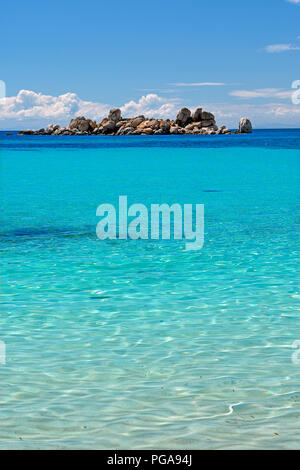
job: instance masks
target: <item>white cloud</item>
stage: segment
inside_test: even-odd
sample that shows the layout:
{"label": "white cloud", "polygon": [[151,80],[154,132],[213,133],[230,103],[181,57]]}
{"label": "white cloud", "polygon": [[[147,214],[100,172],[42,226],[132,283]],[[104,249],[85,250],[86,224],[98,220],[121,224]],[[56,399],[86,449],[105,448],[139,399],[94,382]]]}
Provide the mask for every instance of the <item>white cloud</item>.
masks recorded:
{"label": "white cloud", "polygon": [[64,122],[75,115],[88,114],[92,119],[104,115],[108,109],[108,105],[81,100],[75,93],[67,93],[56,97],[28,90],[20,90],[16,96],[8,97],[0,99],[0,120],[11,120],[23,122],[39,120],[45,122],[45,120],[50,121],[54,121],[59,123]]}
{"label": "white cloud", "polygon": [[287,2],[296,4],[300,4],[300,0],[286,0]]}
{"label": "white cloud", "polygon": [[163,98],[155,94],[148,94],[143,96],[136,102],[132,100],[125,104],[120,108],[124,116],[133,116],[142,114],[146,116],[164,117],[167,116],[174,115],[178,109],[179,100],[175,98]]}
{"label": "white cloud", "polygon": [[263,88],[265,89],[245,90],[234,90],[230,92],[229,91],[229,95],[245,99],[262,98],[273,98],[286,99],[290,99],[293,92],[294,91],[290,90],[286,91],[281,89],[275,88]]}
{"label": "white cloud", "polygon": [[[99,120],[106,116],[111,106],[97,102],[85,101],[81,99],[74,93],[68,93],[57,96],[46,95],[28,90],[20,90],[16,96],[9,97],[0,99],[0,124],[2,128],[20,128],[34,126],[39,127],[46,126],[52,122],[64,125],[68,124],[71,118],[75,116],[83,115],[89,118]],[[151,116],[161,117],[175,115],[178,108],[179,99],[171,98],[163,98],[155,94],[146,94],[137,101],[129,101],[120,107],[124,116],[132,116],[140,114]]]}
{"label": "white cloud", "polygon": [[[27,90],[22,90],[15,96],[0,99],[0,129],[17,129],[45,127],[50,123],[68,124],[71,118],[80,115],[99,120],[106,115],[111,106],[107,104],[82,100],[74,93],[68,93],[57,96],[46,95]],[[291,92],[280,89],[260,89],[258,90],[236,90],[233,96],[250,99],[255,97],[268,98],[273,98],[275,102],[262,104],[236,103],[194,103],[194,106],[190,106],[191,110],[199,106],[216,114],[217,124],[225,124],[235,129],[241,116],[250,117],[255,127],[300,127],[300,107],[289,103],[280,103],[275,100],[288,98]],[[136,101],[132,100],[121,106],[122,113],[125,117],[142,114],[149,117],[175,118],[177,111],[182,105],[177,98],[163,97],[156,94],[146,94]]]}
{"label": "white cloud", "polygon": [[171,85],[179,87],[190,87],[207,86],[224,86],[227,84],[220,82],[193,82],[191,83],[172,83]]}
{"label": "white cloud", "polygon": [[279,53],[283,52],[290,51],[300,50],[300,47],[298,46],[294,46],[291,44],[275,44],[273,45],[269,45],[264,48],[265,51],[269,53]]}

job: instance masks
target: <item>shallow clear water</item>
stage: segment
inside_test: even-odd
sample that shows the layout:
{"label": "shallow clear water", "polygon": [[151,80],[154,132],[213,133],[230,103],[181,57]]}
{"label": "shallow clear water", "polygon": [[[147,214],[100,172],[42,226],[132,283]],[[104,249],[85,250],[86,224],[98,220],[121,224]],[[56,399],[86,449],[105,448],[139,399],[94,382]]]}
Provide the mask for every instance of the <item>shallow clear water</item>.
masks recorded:
{"label": "shallow clear water", "polygon": [[[7,352],[6,365],[0,364],[0,448],[166,448],[177,449],[300,448],[300,364],[292,363],[293,342],[300,339],[299,316],[299,236],[300,130],[287,131],[257,131],[250,136],[134,137],[31,137],[0,134],[1,156],[1,247],[2,255],[0,339],[6,343]],[[97,205],[106,202],[117,205],[119,195],[128,195],[128,203],[203,203],[205,207],[205,242],[202,251],[186,251],[184,241],[139,240],[99,241],[95,235]],[[105,291],[100,296],[91,295],[92,290]]]}

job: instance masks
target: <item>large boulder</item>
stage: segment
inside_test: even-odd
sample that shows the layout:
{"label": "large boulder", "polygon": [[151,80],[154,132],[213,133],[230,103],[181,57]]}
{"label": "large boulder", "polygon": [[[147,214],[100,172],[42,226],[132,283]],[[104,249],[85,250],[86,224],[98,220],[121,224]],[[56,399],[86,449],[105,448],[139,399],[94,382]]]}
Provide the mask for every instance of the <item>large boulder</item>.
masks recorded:
{"label": "large boulder", "polygon": [[120,121],[122,119],[121,114],[121,110],[118,108],[113,108],[109,111],[108,120],[111,121],[117,122]]}
{"label": "large boulder", "polygon": [[140,123],[137,127],[137,129],[141,131],[146,128],[152,127],[152,122],[154,122],[148,119]]}
{"label": "large boulder", "polygon": [[150,127],[154,130],[156,130],[160,129],[160,126],[162,121],[158,119],[154,119],[150,121],[152,122],[151,123],[149,127]]}
{"label": "large boulder", "polygon": [[194,122],[189,124],[184,128],[187,130],[194,130],[192,129],[197,128],[202,126],[202,122]]}
{"label": "large boulder", "polygon": [[128,126],[124,128],[122,127],[119,129],[116,135],[131,135],[134,131],[135,133],[135,128],[132,128],[134,127],[128,125]]}
{"label": "large boulder", "polygon": [[91,131],[95,129],[97,126],[97,125],[96,121],[94,121],[90,119],[88,119],[88,121],[90,125],[90,129]]}
{"label": "large boulder", "polygon": [[145,127],[142,131],[142,135],[149,135],[153,134],[153,129],[150,127],[146,128]]}
{"label": "large boulder", "polygon": [[241,118],[239,122],[239,132],[242,133],[251,133],[252,131],[252,126],[251,121],[247,118]]}
{"label": "large boulder", "polygon": [[183,127],[187,125],[190,121],[191,123],[191,111],[187,108],[181,108],[177,115],[176,122],[179,125]]}
{"label": "large boulder", "polygon": [[192,119],[194,122],[198,122],[202,120],[202,108],[197,108],[194,112],[192,116]]}
{"label": "large boulder", "polygon": [[128,126],[128,121],[124,120],[122,120],[118,122],[115,125],[116,129],[120,129],[122,127],[126,127],[127,124]]}
{"label": "large boulder", "polygon": [[206,111],[202,111],[202,120],[205,121],[210,121],[215,122],[215,116],[211,113]]}
{"label": "large boulder", "polygon": [[160,125],[160,130],[161,128],[162,133],[169,133],[171,125],[170,126],[170,121],[168,118],[167,120],[163,120]]}
{"label": "large boulder", "polygon": [[130,126],[135,127],[133,128],[137,128],[141,123],[145,121],[145,117],[143,116],[137,116],[137,117],[131,120],[130,122]]}
{"label": "large boulder", "polygon": [[77,129],[81,132],[88,131],[90,130],[90,122],[85,117],[81,116],[80,116],[70,120],[69,129]]}
{"label": "large boulder", "polygon": [[106,133],[112,133],[114,132],[116,128],[115,124],[117,124],[112,120],[108,120],[107,122],[103,124],[102,129],[103,132]]}
{"label": "large boulder", "polygon": [[20,135],[32,135],[36,132],[33,130],[28,129],[20,132],[23,133]]}
{"label": "large boulder", "polygon": [[171,126],[170,129],[170,134],[175,135],[179,134],[180,132],[178,127],[176,126]]}
{"label": "large boulder", "polygon": [[49,124],[47,127],[46,131],[48,134],[52,134],[55,131],[59,129],[60,129],[60,125],[56,124],[57,125],[53,124]]}

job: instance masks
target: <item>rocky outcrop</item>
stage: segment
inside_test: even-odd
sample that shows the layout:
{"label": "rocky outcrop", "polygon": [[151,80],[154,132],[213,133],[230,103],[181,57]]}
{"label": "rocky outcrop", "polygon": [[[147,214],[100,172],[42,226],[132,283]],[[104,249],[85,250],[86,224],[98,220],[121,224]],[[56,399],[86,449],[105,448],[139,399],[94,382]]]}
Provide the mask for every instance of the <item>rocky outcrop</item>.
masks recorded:
{"label": "rocky outcrop", "polygon": [[101,134],[101,131],[106,134],[113,133],[115,130],[116,126],[116,122],[112,120],[107,120],[103,125],[98,128],[98,129]]}
{"label": "rocky outcrop", "polygon": [[81,132],[88,131],[90,130],[90,122],[85,117],[81,116],[80,116],[70,120],[69,129],[76,129]]}
{"label": "rocky outcrop", "polygon": [[252,126],[251,121],[247,118],[241,118],[239,122],[239,132],[242,133],[252,133]]}
{"label": "rocky outcrop", "polygon": [[199,107],[193,113],[187,108],[180,109],[175,120],[166,119],[148,118],[142,115],[130,118],[122,118],[120,109],[114,108],[109,111],[108,117],[106,117],[99,122],[93,121],[82,116],[76,117],[71,120],[68,127],[62,127],[57,124],[50,124],[45,131],[44,127],[38,131],[30,130],[22,131],[18,134],[27,135],[55,135],[59,136],[66,135],[117,135],[117,136],[130,135],[214,135],[238,133],[247,133],[252,132],[252,126],[250,120],[242,117],[239,124],[239,131],[232,132],[224,125],[217,127],[215,117],[211,112],[206,111]]}
{"label": "rocky outcrop", "polygon": [[202,108],[196,108],[196,109],[193,114],[192,116],[192,120],[195,122],[198,122],[202,120]]}
{"label": "rocky outcrop", "polygon": [[171,124],[170,120],[163,120],[160,124],[160,129],[164,134],[168,134],[170,130]]}
{"label": "rocky outcrop", "polygon": [[109,112],[108,119],[111,121],[117,122],[121,120],[121,110],[118,108],[112,108]]}
{"label": "rocky outcrop", "polygon": [[59,129],[60,129],[60,127],[57,123],[57,125],[51,124],[49,125],[48,125],[47,129],[47,133],[52,133]]}
{"label": "rocky outcrop", "polygon": [[143,116],[139,116],[135,118],[130,121],[131,126],[135,128],[137,128],[141,123],[145,121],[145,117]]}
{"label": "rocky outcrop", "polygon": [[191,117],[191,111],[187,108],[181,108],[177,115],[176,122],[179,126],[184,127],[192,120]]}

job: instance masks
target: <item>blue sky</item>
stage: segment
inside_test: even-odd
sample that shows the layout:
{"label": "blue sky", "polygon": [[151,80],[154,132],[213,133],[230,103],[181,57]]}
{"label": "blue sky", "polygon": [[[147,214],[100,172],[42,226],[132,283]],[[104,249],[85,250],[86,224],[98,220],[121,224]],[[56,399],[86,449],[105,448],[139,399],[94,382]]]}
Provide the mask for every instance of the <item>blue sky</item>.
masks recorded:
{"label": "blue sky", "polygon": [[244,2],[237,0],[226,2],[219,0],[213,2],[194,0],[187,2],[172,0],[145,2],[132,0],[128,2],[117,0],[113,2],[91,0],[85,3],[76,0],[44,2],[16,0],[1,6],[1,44],[0,79],[6,83],[6,101],[0,100],[0,128],[22,128],[54,122],[67,123],[72,116],[84,111],[92,117],[101,117],[111,105],[121,107],[123,114],[151,113],[160,116],[167,114],[173,115],[182,106],[194,107],[202,106],[216,113],[219,124],[225,123],[233,127],[241,115],[249,116],[257,127],[300,127],[300,106],[291,103],[291,83],[300,78],[300,0],[271,0]]}

